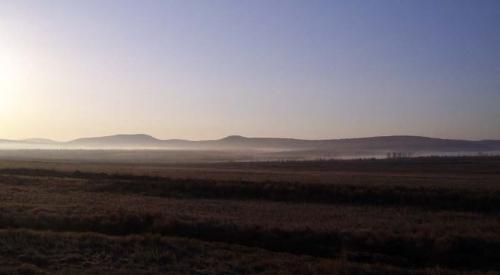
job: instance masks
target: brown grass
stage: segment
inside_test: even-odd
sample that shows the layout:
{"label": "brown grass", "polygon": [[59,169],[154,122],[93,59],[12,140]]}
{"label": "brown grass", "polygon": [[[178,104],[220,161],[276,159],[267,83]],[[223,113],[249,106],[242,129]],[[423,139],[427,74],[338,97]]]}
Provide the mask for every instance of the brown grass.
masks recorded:
{"label": "brown grass", "polygon": [[[188,166],[183,168],[188,173],[196,174],[197,169],[212,169],[218,173],[225,170],[244,175],[249,171],[259,171],[260,175],[272,175],[265,179],[261,177],[236,180],[232,177],[166,177],[153,172],[149,175],[136,173],[118,174],[107,165],[100,167],[78,166],[78,172],[66,164],[60,167],[53,163],[38,166],[33,163],[1,163],[0,175],[0,266],[3,273],[58,272],[137,273],[248,274],[259,273],[278,274],[340,274],[437,273],[500,272],[500,196],[498,184],[500,162],[495,158],[468,158],[464,159],[423,159],[399,162],[377,161],[262,163],[197,165],[191,172]],[[285,181],[285,171],[292,173],[315,173],[322,181],[301,180]],[[112,169],[127,169],[113,164]]]}

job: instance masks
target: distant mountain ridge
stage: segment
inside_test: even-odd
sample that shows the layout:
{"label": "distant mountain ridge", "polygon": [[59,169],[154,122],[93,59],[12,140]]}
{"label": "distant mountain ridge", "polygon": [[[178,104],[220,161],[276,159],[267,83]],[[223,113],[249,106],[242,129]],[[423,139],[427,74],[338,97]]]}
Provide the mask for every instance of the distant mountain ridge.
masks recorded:
{"label": "distant mountain ridge", "polygon": [[234,135],[215,140],[205,140],[197,141],[177,139],[163,140],[144,134],[121,134],[108,136],[81,138],[66,142],[60,142],[44,139],[8,140],[0,139],[0,145],[34,148],[42,147],[62,149],[175,149],[198,150],[254,150],[287,151],[330,152],[345,154],[354,153],[364,154],[388,152],[406,152],[410,153],[425,152],[485,152],[500,151],[500,140],[464,140],[432,138],[419,136],[384,136],[360,138],[312,140],[285,138],[253,138]]}
{"label": "distant mountain ridge", "polygon": [[57,143],[56,141],[48,139],[42,138],[32,138],[30,139],[26,139],[21,141],[29,143],[44,144],[53,144]]}
{"label": "distant mountain ridge", "polygon": [[128,146],[132,146],[130,145],[139,146],[145,145],[162,142],[160,140],[153,137],[149,135],[142,134],[138,134],[128,135],[120,134],[122,135],[117,135],[98,137],[81,138],[65,143],[71,145],[76,145],[80,146],[84,145],[89,146],[98,145],[115,146],[113,145]]}

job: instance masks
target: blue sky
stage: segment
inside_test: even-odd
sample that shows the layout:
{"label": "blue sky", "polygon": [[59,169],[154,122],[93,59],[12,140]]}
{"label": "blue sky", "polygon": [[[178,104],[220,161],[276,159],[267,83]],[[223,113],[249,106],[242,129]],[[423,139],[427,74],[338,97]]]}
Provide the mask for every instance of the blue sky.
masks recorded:
{"label": "blue sky", "polygon": [[500,139],[500,1],[277,1],[48,1],[0,1],[0,125],[0,138],[46,137],[60,139],[121,133],[148,133],[161,138],[185,138],[196,139],[217,138],[231,134],[254,136],[313,138],[335,138],[403,134],[472,139]]}

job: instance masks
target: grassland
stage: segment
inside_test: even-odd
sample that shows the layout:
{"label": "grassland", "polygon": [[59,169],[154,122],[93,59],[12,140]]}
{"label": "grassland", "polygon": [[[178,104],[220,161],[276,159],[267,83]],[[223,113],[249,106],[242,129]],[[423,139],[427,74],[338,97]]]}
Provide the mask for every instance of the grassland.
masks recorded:
{"label": "grassland", "polygon": [[0,274],[26,273],[169,274],[492,274],[500,273],[500,158],[490,157],[424,158],[392,160],[366,160],[228,163],[161,164],[151,163],[131,164],[87,162],[0,161]]}

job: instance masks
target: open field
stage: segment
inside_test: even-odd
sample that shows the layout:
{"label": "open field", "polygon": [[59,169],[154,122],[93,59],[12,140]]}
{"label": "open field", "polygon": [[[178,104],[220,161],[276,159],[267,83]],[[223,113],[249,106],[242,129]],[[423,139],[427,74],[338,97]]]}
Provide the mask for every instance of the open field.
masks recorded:
{"label": "open field", "polygon": [[460,158],[424,158],[406,159],[278,162],[190,163],[186,164],[70,162],[0,160],[0,273],[114,273],[153,274],[157,273],[224,274],[495,274],[500,272],[500,157],[464,157]]}

